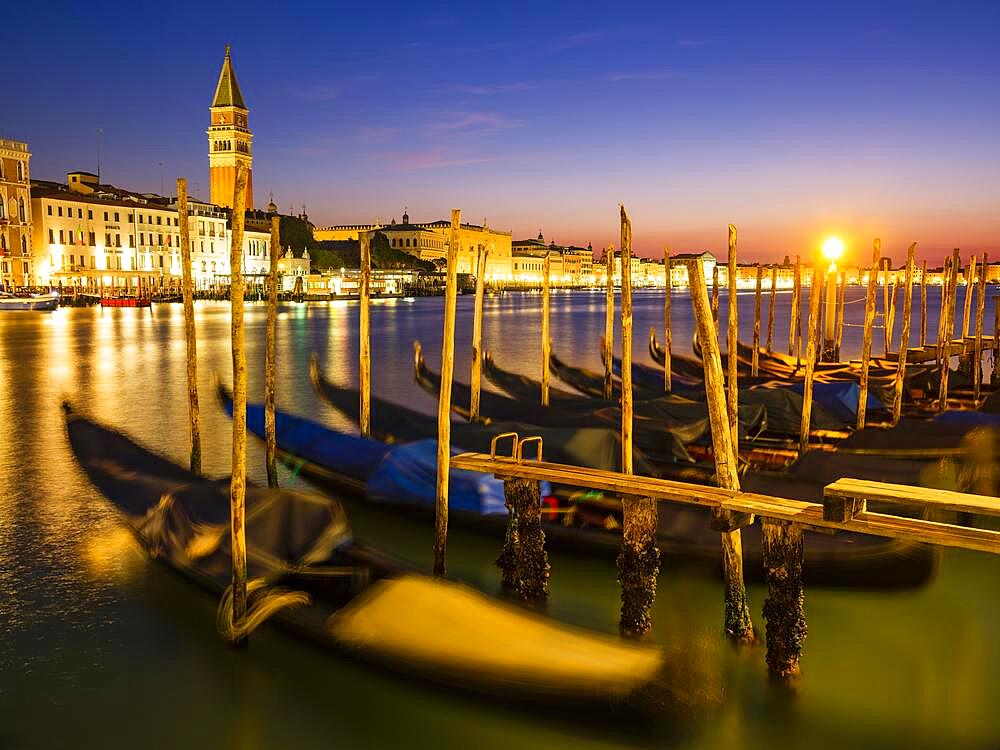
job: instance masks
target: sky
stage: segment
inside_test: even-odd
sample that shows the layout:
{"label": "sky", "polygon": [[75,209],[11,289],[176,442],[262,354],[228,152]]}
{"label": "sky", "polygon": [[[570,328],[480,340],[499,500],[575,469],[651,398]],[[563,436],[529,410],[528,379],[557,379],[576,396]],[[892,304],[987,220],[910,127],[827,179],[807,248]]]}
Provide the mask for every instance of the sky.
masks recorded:
{"label": "sky", "polygon": [[162,3],[17,3],[5,10],[4,60],[9,82],[0,101],[0,135],[28,141],[35,179],[63,179],[70,169],[96,170],[99,128],[102,180],[138,191],[170,192],[177,176],[186,176],[193,192],[208,198],[207,111],[228,42],[254,134],[254,199],[261,208],[271,192],[283,213],[304,205],[315,225],[398,220],[406,206],[413,221],[447,218],[450,208],[523,239],[542,231],[547,241],[601,247],[619,240],[618,203],[624,203],[632,220],[635,251],[647,256],[695,250],[725,251],[728,222],[739,227],[741,261],[764,261],[813,252],[828,235],[844,238],[848,256],[867,263],[874,236],[898,262],[914,240],[920,257],[938,261],[954,247],[1000,256],[1000,56],[996,43],[1000,2],[863,2],[540,3],[448,4],[382,2],[209,5]]}

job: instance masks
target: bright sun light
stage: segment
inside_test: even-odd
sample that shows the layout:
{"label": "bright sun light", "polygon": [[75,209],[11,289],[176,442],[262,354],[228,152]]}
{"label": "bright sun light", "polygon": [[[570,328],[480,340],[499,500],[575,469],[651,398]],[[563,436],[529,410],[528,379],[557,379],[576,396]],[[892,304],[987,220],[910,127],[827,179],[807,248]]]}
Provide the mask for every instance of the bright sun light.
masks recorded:
{"label": "bright sun light", "polygon": [[844,246],[842,241],[836,237],[830,237],[823,245],[822,250],[823,256],[830,261],[835,261],[843,255]]}

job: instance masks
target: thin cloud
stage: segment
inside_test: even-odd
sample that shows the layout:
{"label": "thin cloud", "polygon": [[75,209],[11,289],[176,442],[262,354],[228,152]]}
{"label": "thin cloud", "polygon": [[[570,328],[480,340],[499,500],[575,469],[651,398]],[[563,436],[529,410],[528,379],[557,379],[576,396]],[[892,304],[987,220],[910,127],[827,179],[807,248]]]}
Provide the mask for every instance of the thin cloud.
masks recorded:
{"label": "thin cloud", "polygon": [[594,29],[563,36],[556,39],[552,46],[553,50],[560,51],[576,48],[604,40],[609,36],[609,31],[602,29]]}
{"label": "thin cloud", "polygon": [[673,71],[635,71],[612,74],[608,74],[605,79],[611,82],[664,80],[674,78],[679,75]]}
{"label": "thin cloud", "polygon": [[491,112],[452,112],[442,114],[428,127],[432,131],[463,132],[482,132],[511,129],[523,126],[524,122]]}
{"label": "thin cloud", "polygon": [[486,96],[527,91],[538,88],[538,83],[523,81],[519,82],[491,84],[457,84],[438,89],[439,93],[453,93],[477,96]]}
{"label": "thin cloud", "polygon": [[472,155],[458,156],[445,153],[441,150],[435,149],[430,151],[414,152],[401,155],[393,155],[393,160],[403,171],[416,171],[420,170],[453,168],[488,163],[499,161],[502,157],[491,155]]}
{"label": "thin cloud", "polygon": [[384,143],[393,139],[399,134],[400,129],[396,127],[386,126],[369,126],[361,129],[359,133],[359,140],[362,144],[371,145]]}

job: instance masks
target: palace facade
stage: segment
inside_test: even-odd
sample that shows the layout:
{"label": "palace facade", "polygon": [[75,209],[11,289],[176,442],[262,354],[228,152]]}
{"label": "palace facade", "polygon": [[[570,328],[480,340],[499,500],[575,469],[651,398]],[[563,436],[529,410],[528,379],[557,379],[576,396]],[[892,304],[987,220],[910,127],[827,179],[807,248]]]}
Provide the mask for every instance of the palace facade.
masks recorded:
{"label": "palace facade", "polygon": [[0,139],[0,284],[5,288],[30,285],[33,276],[31,244],[32,210],[31,202],[30,159],[31,155],[26,143],[8,139]]}

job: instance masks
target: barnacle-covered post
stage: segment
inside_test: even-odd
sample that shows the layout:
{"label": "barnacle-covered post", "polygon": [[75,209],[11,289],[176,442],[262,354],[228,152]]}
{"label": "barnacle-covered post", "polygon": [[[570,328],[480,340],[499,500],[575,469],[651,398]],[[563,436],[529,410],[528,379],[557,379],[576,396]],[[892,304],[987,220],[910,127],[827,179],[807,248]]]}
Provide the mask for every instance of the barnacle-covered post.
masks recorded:
{"label": "barnacle-covered post", "polygon": [[914,268],[914,256],[916,243],[912,243],[908,249],[904,285],[904,301],[902,327],[898,356],[892,412],[892,423],[896,424],[900,421],[904,381],[911,326],[912,308],[912,284]]}
{"label": "barnacle-covered post", "polygon": [[247,392],[246,357],[244,347],[244,286],[242,270],[242,252],[247,194],[248,174],[246,166],[238,164],[234,187],[230,261],[231,285],[230,284],[233,381],[232,470],[230,486],[232,566],[232,625],[237,645],[245,645],[246,637],[242,634],[247,608],[247,559],[245,531]]}
{"label": "barnacle-covered post", "polygon": [[[740,490],[737,461],[728,420],[726,395],[717,328],[712,319],[707,289],[701,262],[687,261],[690,294],[694,311],[697,333],[702,344],[702,360],[705,376],[705,387],[710,420],[717,482],[722,488]],[[738,642],[749,643],[755,639],[748,607],[743,573],[742,544],[740,528],[753,522],[753,515],[717,510],[712,514],[712,526],[721,532],[722,559],[725,584],[725,614],[724,627],[728,636]]]}
{"label": "barnacle-covered post", "polygon": [[[622,547],[618,559],[619,581],[622,587],[619,632],[628,637],[640,637],[648,633],[652,626],[652,609],[655,599],[660,553],[656,545],[657,503],[654,499],[624,495],[622,499],[623,511]],[[622,394],[621,406],[622,416],[622,474],[633,474],[633,404],[631,364],[632,356],[631,225],[623,204],[620,208],[621,240],[621,310],[622,344],[621,376]]]}
{"label": "barnacle-covered post", "polygon": [[[187,387],[188,399],[190,445],[190,470],[196,474],[201,474],[201,452],[200,413],[197,383],[197,347],[193,308],[193,288],[189,216],[186,178],[178,178],[177,183],[182,275],[183,285],[183,307],[185,330]],[[100,276],[101,291],[103,297],[103,276]]]}
{"label": "barnacle-covered post", "polygon": [[437,421],[438,431],[435,514],[435,533],[433,551],[434,558],[433,571],[436,576],[443,576],[446,572],[446,551],[448,520],[448,487],[450,463],[450,418],[454,360],[454,335],[457,295],[457,267],[461,210],[452,208],[450,238],[448,247],[440,386]]}
{"label": "barnacle-covered post", "polygon": [[863,336],[859,396],[856,427],[859,431],[865,427],[870,363],[876,302],[876,290],[880,252],[880,238],[875,238],[873,244],[873,256],[868,278]]}
{"label": "barnacle-covered post", "polygon": [[804,613],[804,599],[802,581],[803,547],[801,526],[782,520],[762,519],[762,551],[768,588],[768,593],[763,606],[763,616],[765,621],[766,661],[771,680],[788,684],[800,675],[800,657],[807,629]]}
{"label": "barnacle-covered post", "polygon": [[273,216],[271,222],[269,269],[267,280],[268,307],[265,334],[264,421],[265,435],[265,459],[268,487],[278,487],[276,436],[276,348],[277,287],[277,279],[278,259],[280,255],[280,217]]}

